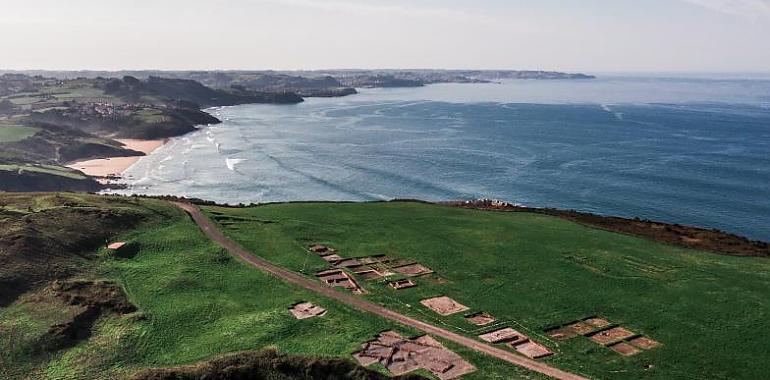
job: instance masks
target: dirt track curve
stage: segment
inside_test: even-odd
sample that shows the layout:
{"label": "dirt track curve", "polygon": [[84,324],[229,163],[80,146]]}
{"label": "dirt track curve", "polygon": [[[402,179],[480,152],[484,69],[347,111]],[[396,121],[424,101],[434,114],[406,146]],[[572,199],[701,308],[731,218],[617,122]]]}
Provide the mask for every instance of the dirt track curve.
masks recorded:
{"label": "dirt track curve", "polygon": [[556,379],[569,380],[588,380],[586,378],[489,345],[398,313],[353,295],[341,292],[294,272],[275,265],[254,255],[224,235],[209,219],[205,217],[197,206],[187,203],[173,202],[173,204],[186,211],[208,237],[234,255],[256,268],[280,278],[286,281],[361,310],[381,316],[397,322],[440,337],[474,350],[500,359],[510,363],[548,376]]}

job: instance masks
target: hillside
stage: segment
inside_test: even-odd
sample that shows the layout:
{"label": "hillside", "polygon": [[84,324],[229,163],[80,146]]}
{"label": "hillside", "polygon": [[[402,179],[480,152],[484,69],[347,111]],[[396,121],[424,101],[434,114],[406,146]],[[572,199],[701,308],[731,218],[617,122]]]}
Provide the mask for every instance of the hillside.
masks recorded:
{"label": "hillside", "polygon": [[[334,261],[355,278],[366,293],[363,297],[415,318],[443,326],[471,337],[503,327],[511,327],[544,345],[555,354],[540,361],[596,379],[757,379],[769,371],[768,363],[754,359],[763,356],[770,330],[766,322],[770,307],[765,295],[770,282],[765,274],[770,268],[767,257],[735,257],[681,248],[586,226],[562,218],[530,212],[495,212],[470,210],[417,203],[397,202],[364,204],[308,203],[277,204],[246,208],[207,207],[208,213],[224,232],[251,251],[280,266],[310,275],[330,267],[329,261],[303,248],[316,243],[333,247],[342,261]],[[414,276],[365,264],[378,256],[384,255],[395,263],[416,263],[430,270],[427,274]],[[425,299],[446,295],[469,309],[442,317],[421,304]],[[590,339],[617,326],[633,334],[620,345],[600,345]],[[480,328],[469,322],[465,317],[484,312],[498,321]],[[660,346],[641,350],[628,345],[635,335],[654,340]],[[573,323],[595,319],[604,321],[601,328],[583,324],[578,335],[570,338]],[[395,291],[389,283],[409,279],[413,286]],[[383,277],[370,274],[368,266],[387,275]],[[615,349],[632,354],[623,356]],[[556,337],[562,331],[567,339]]]}
{"label": "hillside", "polygon": [[226,89],[238,87],[254,91],[279,92],[295,92],[303,96],[344,96],[355,93],[355,87],[413,87],[438,83],[484,83],[505,80],[575,80],[595,79],[595,76],[579,73],[569,73],[550,71],[516,70],[478,70],[404,69],[375,70],[357,69],[344,69],[340,70],[310,70],[288,71],[263,70],[203,71],[168,71],[144,70],[109,72],[105,71],[25,71],[21,72],[31,75],[42,75],[47,77],[64,78],[84,77],[88,78],[128,76],[143,79],[154,77],[193,80],[211,88]]}
{"label": "hillside", "polygon": [[[238,263],[208,241],[181,211],[162,201],[66,194],[24,194],[0,194],[0,283],[0,379],[122,378],[147,379],[196,379],[205,374],[218,379],[270,379],[293,380],[326,379],[379,380],[387,377],[353,364],[344,353],[356,346],[355,342],[390,326],[353,310],[323,300]],[[330,317],[307,323],[293,319],[286,309],[294,302],[307,299],[321,303],[329,309]],[[321,346],[317,344],[327,330],[341,333]],[[127,241],[119,250],[105,250],[105,242]],[[404,376],[400,380],[419,380],[420,376]]]}
{"label": "hillside", "polygon": [[0,191],[18,192],[25,191],[64,191],[95,192],[101,190],[102,186],[94,180],[75,170],[57,166],[44,165],[38,164],[0,164]]}
{"label": "hillside", "polygon": [[188,79],[182,79],[164,78],[152,76],[143,81],[131,76],[125,76],[122,80],[116,79],[109,80],[103,84],[105,93],[118,96],[127,101],[138,101],[145,97],[155,97],[169,101],[180,101],[198,105],[200,107],[225,106],[249,103],[259,103],[292,104],[302,102],[302,98],[294,93],[285,91],[277,92],[264,92],[235,88],[227,90],[209,88],[198,82]]}
{"label": "hillside", "polygon": [[[478,341],[476,336],[510,326],[553,353],[536,361],[595,379],[756,379],[768,370],[766,362],[751,359],[762,356],[770,332],[764,322],[770,306],[764,295],[770,263],[767,258],[727,256],[681,248],[588,227],[556,217],[528,212],[490,212],[408,202],[382,203],[297,203],[238,208],[207,206],[203,208],[223,232],[260,257],[320,284],[314,273],[337,265],[365,291],[359,296],[341,288],[331,293],[351,295]],[[381,364],[365,368],[355,365],[351,354],[382,331],[394,331],[406,337],[419,337],[419,331],[261,272],[236,259],[205,237],[192,221],[169,203],[153,199],[51,194],[1,194],[0,199],[0,254],[7,265],[0,269],[3,293],[0,314],[0,378],[78,378],[193,379],[205,375],[213,378],[340,379],[381,379],[390,372]],[[476,368],[460,379],[527,379],[543,377],[441,338],[440,343]],[[467,308],[458,313],[439,315],[422,302],[438,296],[449,297]],[[287,309],[302,300],[326,309],[321,317],[295,319]],[[598,344],[606,331],[631,331],[622,343]],[[361,270],[373,258],[391,273],[372,277]],[[311,252],[307,248],[318,243],[334,249],[339,260]],[[579,320],[587,336],[569,335]],[[627,343],[643,338],[649,346],[641,350]],[[104,248],[107,242],[126,242],[114,251]],[[411,287],[395,290],[391,282],[412,283]],[[429,371],[419,370],[411,374],[435,378]],[[518,352],[500,343],[496,348]]]}

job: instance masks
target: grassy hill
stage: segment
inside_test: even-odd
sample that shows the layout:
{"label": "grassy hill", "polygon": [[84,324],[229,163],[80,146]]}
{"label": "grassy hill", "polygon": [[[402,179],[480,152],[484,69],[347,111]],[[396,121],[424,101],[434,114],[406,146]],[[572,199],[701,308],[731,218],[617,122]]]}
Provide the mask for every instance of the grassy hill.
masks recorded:
{"label": "grassy hill", "polygon": [[71,191],[94,192],[101,189],[100,184],[78,171],[64,167],[38,164],[4,164],[0,163],[0,191]]}
{"label": "grassy hill", "polygon": [[[389,257],[415,260],[435,270],[435,274],[416,278],[417,287],[396,292],[382,281],[361,281],[370,298],[400,312],[473,336],[484,330],[466,322],[462,313],[447,317],[439,316],[419,304],[422,299],[445,294],[476,311],[485,311],[550,347],[556,354],[543,360],[565,369],[603,379],[659,378],[663,379],[760,379],[770,372],[770,362],[755,359],[765,356],[770,334],[770,301],[766,295],[770,284],[770,260],[763,258],[732,257],[674,247],[642,239],[595,229],[550,216],[527,213],[483,212],[415,203],[332,204],[294,203],[240,209],[215,207],[205,209],[227,234],[259,255],[278,264],[309,275],[328,266],[324,260],[307,252],[306,247],[314,243],[330,244],[344,257],[360,257],[384,252]],[[595,315],[661,342],[663,346],[626,358],[583,337],[562,341],[553,340],[544,331],[549,328]]]}
{"label": "grassy hill", "polygon": [[[482,310],[499,319],[492,326],[511,326],[547,346],[556,354],[541,361],[596,379],[762,379],[770,364],[763,360],[770,331],[767,324],[770,259],[726,256],[674,247],[588,227],[550,216],[527,213],[488,212],[416,203],[386,203],[294,203],[243,208],[205,207],[205,211],[225,232],[259,256],[313,278],[313,272],[329,265],[306,249],[312,243],[332,244],[344,258],[383,253],[395,259],[414,259],[436,273],[413,278],[418,287],[396,291],[380,280],[359,280],[368,293],[362,296],[403,313],[471,337],[494,328],[473,326],[463,316]],[[419,332],[296,287],[238,262],[206,238],[186,215],[166,202],[150,199],[63,194],[0,194],[0,341],[0,378],[18,379],[111,378],[162,379],[220,376],[250,373],[276,379],[316,379],[323,372],[331,379],[381,379],[385,371],[381,366],[366,370],[351,363],[351,353],[380,331],[392,329],[411,337]],[[595,315],[660,342],[661,346],[627,358],[582,336],[559,342],[548,335],[546,329]],[[480,369],[462,379],[536,379],[540,376],[452,344],[443,343]],[[446,294],[471,309],[443,318],[419,304],[420,299]],[[297,301],[310,301],[329,310],[323,317],[296,321],[286,309]],[[104,248],[105,242],[127,242],[117,252]],[[433,378],[425,371],[415,374]]]}
{"label": "grassy hill", "polygon": [[[380,331],[391,328],[410,336],[414,331],[294,287],[236,261],[204,237],[195,224],[181,212],[164,202],[131,198],[43,194],[0,194],[3,228],[0,232],[0,255],[16,264],[0,268],[0,278],[12,279],[14,288],[24,285],[24,292],[7,298],[0,311],[0,379],[41,378],[45,379],[118,378],[157,379],[175,373],[199,374],[233,360],[232,356],[199,363],[232,352],[243,367],[272,379],[384,379],[384,375],[353,365],[350,354]],[[468,379],[540,378],[515,367],[446,344],[472,362],[486,369],[464,378]],[[302,321],[292,318],[287,308],[299,301],[311,301],[328,309],[326,316]],[[128,242],[124,248],[114,253],[103,247],[104,240]],[[112,307],[129,302],[136,310]],[[151,369],[187,365],[169,370]],[[10,243],[18,241],[27,242],[23,247]],[[41,261],[49,264],[37,269]]]}

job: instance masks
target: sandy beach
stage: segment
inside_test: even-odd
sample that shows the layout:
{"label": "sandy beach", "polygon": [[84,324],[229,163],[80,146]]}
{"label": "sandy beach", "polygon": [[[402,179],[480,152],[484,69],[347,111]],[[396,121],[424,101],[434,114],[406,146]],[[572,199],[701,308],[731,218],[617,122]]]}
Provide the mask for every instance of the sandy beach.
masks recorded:
{"label": "sandy beach", "polygon": [[[139,160],[142,156],[133,156],[131,157],[114,157],[99,159],[95,159],[76,162],[67,166],[74,169],[79,170],[90,176],[99,177],[110,177],[119,176],[128,168]],[[142,152],[148,155],[165,144],[167,140],[149,140],[127,139],[118,139],[126,148]]]}

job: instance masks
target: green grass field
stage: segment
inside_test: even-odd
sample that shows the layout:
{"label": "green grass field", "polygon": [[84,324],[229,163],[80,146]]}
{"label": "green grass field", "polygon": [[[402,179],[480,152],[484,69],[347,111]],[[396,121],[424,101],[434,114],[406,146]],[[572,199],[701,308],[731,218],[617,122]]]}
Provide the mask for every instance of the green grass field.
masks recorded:
{"label": "green grass field", "polygon": [[141,109],[134,114],[133,117],[140,122],[148,124],[157,124],[169,121],[169,118],[163,114],[163,112],[157,109]]}
{"label": "green grass field", "polygon": [[[485,331],[465,321],[462,315],[484,310],[501,320],[496,326],[512,326],[551,348],[557,354],[542,361],[595,379],[764,379],[770,364],[764,359],[770,335],[768,328],[770,260],[758,258],[739,258],[687,250],[594,229],[552,217],[523,213],[495,213],[400,202],[396,203],[296,203],[243,208],[205,207],[207,213],[225,232],[258,255],[309,276],[327,264],[305,250],[311,242],[334,245],[345,258],[384,253],[392,257],[413,259],[435,270],[436,274],[415,278],[418,287],[397,292],[379,281],[360,281],[370,294],[363,296],[401,312],[469,336]],[[117,255],[99,249],[97,260],[80,259],[78,279],[112,279],[122,285],[138,312],[99,319],[90,338],[49,356],[31,355],[31,347],[56,323],[66,322],[76,310],[35,291],[0,309],[0,379],[123,378],[141,368],[192,363],[228,352],[274,348],[289,354],[349,358],[363,341],[388,328],[413,336],[418,332],[299,289],[239,262],[208,240],[184,214],[161,201],[69,195],[51,196],[1,196],[2,223],[47,210],[59,213],[71,210],[87,218],[86,210],[119,210],[146,215],[146,224],[113,239],[127,241],[131,250]],[[550,340],[543,329],[594,314],[661,342],[662,346],[627,358],[581,337],[561,342]],[[543,378],[505,363],[445,342],[447,346],[480,369],[463,380]],[[470,311],[442,318],[420,305],[420,299],[445,294],[470,307]],[[311,301],[330,310],[324,317],[298,321],[286,309],[296,301]]]}
{"label": "green grass field", "polygon": [[[561,368],[603,379],[655,378],[660,379],[759,379],[770,373],[770,362],[765,360],[770,334],[770,300],[767,296],[770,283],[770,260],[759,258],[738,258],[682,249],[628,236],[593,229],[552,217],[523,213],[493,213],[413,203],[372,203],[368,204],[294,203],[240,209],[209,207],[205,209],[227,234],[261,257],[307,275],[327,266],[323,260],[305,251],[310,243],[326,243],[338,248],[343,258],[383,253],[395,258],[414,259],[435,270],[437,275],[417,279],[418,287],[396,292],[380,282],[362,282],[369,293],[366,297],[413,316],[474,336],[479,332],[460,315],[441,317],[418,304],[420,299],[445,294],[477,311],[485,311],[552,348],[557,354],[544,360]],[[562,342],[553,341],[542,332],[549,327],[596,314],[660,342],[664,346],[627,358],[581,337]]]}
{"label": "green grass field", "polygon": [[15,142],[23,140],[36,134],[40,130],[39,128],[22,126],[16,125],[0,125],[0,143]]}
{"label": "green grass field", "polygon": [[[120,104],[124,102],[118,98],[104,93],[102,89],[93,86],[92,80],[70,80],[62,83],[46,83],[38,92],[32,92],[18,93],[0,98],[0,100],[7,99],[17,106],[25,110],[31,110],[34,105],[46,104],[52,107],[59,105],[64,102],[75,100],[81,102],[108,102]],[[45,108],[36,107],[36,110],[40,111]]]}
{"label": "green grass field", "polygon": [[79,180],[83,180],[87,178],[81,173],[75,170],[63,167],[48,165],[5,164],[0,164],[0,170],[9,171],[23,171],[54,175]]}
{"label": "green grass field", "polygon": [[[159,202],[141,201],[153,206],[148,212],[176,216],[138,229],[114,239],[124,240],[137,249],[135,255],[108,255],[106,251],[100,251],[101,258],[78,277],[114,279],[123,285],[130,300],[140,309],[137,313],[100,319],[90,339],[45,359],[32,359],[24,348],[31,344],[53,324],[65,320],[67,308],[57,303],[41,303],[32,296],[19,300],[0,312],[0,378],[4,366],[14,372],[4,372],[10,378],[45,378],[49,379],[90,378],[122,378],[140,368],[191,363],[228,352],[274,348],[286,353],[314,356],[351,358],[350,354],[381,330],[393,329],[410,336],[417,332],[294,287],[237,261],[206,239],[194,224],[180,212],[160,207]],[[445,343],[481,369],[463,379],[538,379],[543,378],[512,366]],[[330,310],[325,316],[301,321],[294,319],[287,310],[291,304],[306,299]],[[36,202],[17,206],[26,210],[36,210],[49,206]]]}

